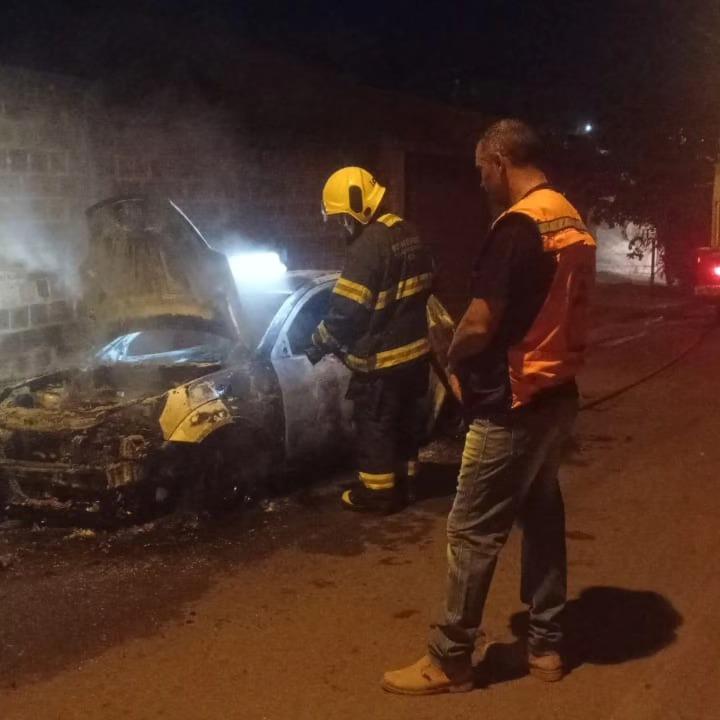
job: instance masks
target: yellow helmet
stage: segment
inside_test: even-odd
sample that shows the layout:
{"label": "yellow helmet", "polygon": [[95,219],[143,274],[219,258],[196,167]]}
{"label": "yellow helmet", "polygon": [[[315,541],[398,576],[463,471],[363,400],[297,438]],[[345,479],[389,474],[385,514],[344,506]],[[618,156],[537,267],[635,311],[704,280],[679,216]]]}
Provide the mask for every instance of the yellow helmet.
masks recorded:
{"label": "yellow helmet", "polygon": [[322,210],[324,216],[343,214],[348,214],[364,225],[370,221],[376,212],[386,191],[369,172],[359,167],[345,167],[332,174],[325,184],[322,195]]}

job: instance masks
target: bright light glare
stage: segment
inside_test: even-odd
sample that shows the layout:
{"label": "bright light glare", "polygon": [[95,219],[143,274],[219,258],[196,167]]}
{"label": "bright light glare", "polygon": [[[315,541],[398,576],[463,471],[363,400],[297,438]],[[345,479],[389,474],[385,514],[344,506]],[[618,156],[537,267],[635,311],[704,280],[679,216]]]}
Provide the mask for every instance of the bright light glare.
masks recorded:
{"label": "bright light glare", "polygon": [[720,266],[714,266],[713,269],[713,274],[718,277],[720,277]]}
{"label": "bright light glare", "polygon": [[278,254],[274,252],[262,251],[235,254],[229,257],[229,264],[234,277],[238,283],[251,284],[263,284],[283,277],[288,268],[282,263]]}
{"label": "bright light glare", "polygon": [[592,124],[590,123],[586,123],[584,126],[584,132],[589,134],[590,133],[592,132],[594,128]]}

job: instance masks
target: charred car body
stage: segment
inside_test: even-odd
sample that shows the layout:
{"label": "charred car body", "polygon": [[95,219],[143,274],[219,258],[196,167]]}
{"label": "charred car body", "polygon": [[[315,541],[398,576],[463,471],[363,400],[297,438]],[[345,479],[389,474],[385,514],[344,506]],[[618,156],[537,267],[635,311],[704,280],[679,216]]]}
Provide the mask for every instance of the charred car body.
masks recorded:
{"label": "charred car body", "polygon": [[[139,519],[174,507],[185,495],[201,493],[206,504],[219,508],[250,492],[252,487],[329,453],[337,454],[351,436],[350,404],[344,399],[350,372],[332,356],[313,367],[304,354],[312,332],[325,312],[338,274],[314,271],[287,273],[280,283],[246,292],[236,285],[225,256],[213,250],[184,214],[169,200],[134,197],[107,200],[88,209],[89,249],[83,272],[85,290],[83,303],[94,350],[85,366],[52,373],[6,387],[0,395],[0,484],[6,513],[53,516],[74,522],[113,522]],[[440,356],[447,350],[453,322],[434,297],[428,306],[433,344]],[[435,377],[428,398],[428,428],[436,418],[446,392]]]}

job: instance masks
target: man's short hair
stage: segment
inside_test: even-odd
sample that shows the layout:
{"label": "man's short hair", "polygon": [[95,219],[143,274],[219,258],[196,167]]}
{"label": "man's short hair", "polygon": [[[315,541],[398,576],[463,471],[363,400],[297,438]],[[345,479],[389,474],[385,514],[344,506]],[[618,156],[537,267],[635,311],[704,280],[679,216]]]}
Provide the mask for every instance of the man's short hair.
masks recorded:
{"label": "man's short hair", "polygon": [[540,138],[536,131],[523,121],[516,119],[503,119],[491,125],[482,136],[478,144],[478,150],[484,154],[497,153],[509,159],[513,165],[520,167],[539,164],[541,160],[542,146]]}

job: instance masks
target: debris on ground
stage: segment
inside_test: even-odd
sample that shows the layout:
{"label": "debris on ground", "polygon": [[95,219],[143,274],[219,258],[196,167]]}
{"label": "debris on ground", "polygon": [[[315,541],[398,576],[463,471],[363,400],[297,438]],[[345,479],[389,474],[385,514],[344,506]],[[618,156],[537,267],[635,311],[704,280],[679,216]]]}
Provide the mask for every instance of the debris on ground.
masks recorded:
{"label": "debris on ground", "polygon": [[156,529],[159,523],[155,522],[149,522],[144,524],[140,525],[133,526],[122,531],[118,533],[126,536],[134,536],[148,533]]}
{"label": "debris on ground", "polygon": [[434,440],[422,449],[420,455],[420,459],[421,463],[458,464],[462,453],[463,438],[453,437],[445,437]]}
{"label": "debris on ground", "polygon": [[0,531],[9,530],[13,530],[18,529],[24,526],[23,521],[16,519],[6,519],[0,523]]}
{"label": "debris on ground", "polygon": [[0,570],[6,570],[10,568],[14,564],[17,559],[17,556],[13,554],[5,554],[0,556]]}
{"label": "debris on ground", "polygon": [[97,535],[95,531],[91,529],[77,528],[63,539],[65,540],[86,539],[94,539]]}

